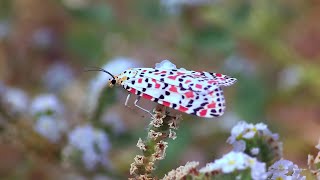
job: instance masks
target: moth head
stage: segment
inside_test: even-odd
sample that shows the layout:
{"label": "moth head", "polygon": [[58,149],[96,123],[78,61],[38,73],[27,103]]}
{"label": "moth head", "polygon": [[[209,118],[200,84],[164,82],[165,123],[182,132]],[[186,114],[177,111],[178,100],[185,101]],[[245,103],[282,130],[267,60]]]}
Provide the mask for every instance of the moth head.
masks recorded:
{"label": "moth head", "polygon": [[115,76],[109,72],[101,68],[97,67],[92,67],[84,70],[87,71],[99,71],[109,74],[112,78],[113,79],[109,79],[108,84],[109,87],[113,87],[115,85],[119,83],[119,78],[116,76]]}

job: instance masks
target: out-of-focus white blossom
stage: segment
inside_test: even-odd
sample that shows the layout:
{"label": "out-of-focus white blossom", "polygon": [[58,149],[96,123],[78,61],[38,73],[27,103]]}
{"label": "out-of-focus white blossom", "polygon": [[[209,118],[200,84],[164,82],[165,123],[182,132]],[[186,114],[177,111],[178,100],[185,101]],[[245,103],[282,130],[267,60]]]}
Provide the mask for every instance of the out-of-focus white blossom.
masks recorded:
{"label": "out-of-focus white blossom", "polygon": [[[269,152],[272,157],[278,159],[283,156],[282,155],[282,143],[278,141],[279,138],[277,133],[272,133],[264,123],[253,124],[244,122],[245,121],[241,121],[233,127],[231,131],[231,136],[227,139],[227,143],[231,144],[233,146],[233,150],[239,152],[247,152],[251,155],[254,156],[258,156],[261,151],[260,150],[261,146],[265,147],[265,144],[268,144],[268,149],[263,150]],[[249,142],[255,142],[258,138],[260,143],[254,146]]]}
{"label": "out-of-focus white blossom", "polygon": [[301,82],[302,74],[302,69],[300,66],[296,65],[292,65],[288,67],[287,67],[280,72],[278,81],[278,85],[279,89],[283,90],[287,90],[296,87]]}
{"label": "out-of-focus white blossom", "polygon": [[242,152],[236,152],[232,151],[227,154],[211,163],[207,163],[206,167],[200,169],[199,172],[202,173],[209,173],[217,171],[220,171],[225,174],[231,173],[240,170],[240,171],[248,169],[252,170],[251,171],[251,175],[252,179],[258,180],[262,179],[266,179],[267,176],[266,171],[266,167],[265,163],[260,162],[255,158],[251,157],[246,154]]}
{"label": "out-of-focus white blossom", "polygon": [[119,114],[119,113],[112,111],[108,111],[106,112],[105,112],[101,119],[102,123],[104,124],[112,127],[112,131],[116,134],[120,134],[124,132],[126,130],[125,123],[124,125],[123,120]]}
{"label": "out-of-focus white blossom", "polygon": [[85,8],[89,6],[90,2],[89,0],[62,0],[62,3],[67,7],[71,9],[81,9]]}
{"label": "out-of-focus white blossom", "polygon": [[160,0],[161,5],[171,14],[179,14],[181,10],[182,6],[188,5],[189,6],[198,6],[215,2],[217,0]]}
{"label": "out-of-focus white blossom", "polygon": [[229,72],[242,74],[246,76],[251,76],[255,74],[256,74],[257,69],[255,65],[247,59],[246,58],[236,54],[234,55],[232,55],[225,60],[224,63],[224,69]]}
{"label": "out-of-focus white blossom", "polygon": [[37,120],[34,126],[34,130],[38,133],[46,138],[51,142],[55,143],[59,141],[62,135],[67,129],[67,125],[64,120],[57,119],[51,116],[40,116]]}
{"label": "out-of-focus white blossom", "polygon": [[53,94],[41,94],[34,98],[31,104],[30,111],[30,113],[34,116],[38,115],[39,114],[46,114],[49,112],[53,114],[54,115],[62,115],[64,110],[64,108],[57,97]]}
{"label": "out-of-focus white blossom", "polygon": [[19,89],[15,88],[4,88],[2,94],[3,92],[2,97],[4,104],[8,105],[10,107],[10,111],[13,113],[23,113],[27,111],[28,107],[29,99],[26,93],[23,91]]}
{"label": "out-of-focus white blossom", "polygon": [[35,45],[40,48],[47,48],[52,45],[52,44],[54,40],[54,35],[53,30],[47,27],[42,28],[36,29],[32,36],[32,40]]}
{"label": "out-of-focus white blossom", "polygon": [[64,153],[65,156],[70,156],[74,153],[80,152],[81,154],[82,161],[87,170],[93,170],[97,165],[108,166],[108,152],[110,148],[110,143],[107,134],[100,130],[96,129],[89,125],[82,125],[84,126],[79,126],[74,129],[68,136],[68,146],[65,148],[69,149],[68,153]]}
{"label": "out-of-focus white blossom", "polygon": [[177,69],[176,65],[171,62],[169,61],[171,60],[163,60],[159,63],[156,63],[155,68],[156,69],[169,69],[167,70],[173,69]]}
{"label": "out-of-focus white blossom", "polygon": [[9,25],[8,21],[0,21],[0,40],[5,38],[8,37],[8,36],[10,32],[10,23]]}
{"label": "out-of-focus white blossom", "polygon": [[301,175],[301,170],[297,165],[292,162],[288,160],[281,159],[270,166],[267,173],[268,173],[268,178],[271,179],[277,180],[278,179],[284,179],[284,180],[288,179],[301,180],[305,180],[306,178],[306,177]]}
{"label": "out-of-focus white blossom", "polygon": [[[91,80],[89,84],[88,107],[88,112],[91,113],[96,107],[100,94],[103,89],[103,88],[107,86],[107,82],[111,79],[110,75],[107,74],[103,72],[98,72],[98,74],[95,78]],[[126,57],[117,57],[113,59],[112,59],[102,67],[104,69],[108,71],[112,74],[116,75],[130,68],[132,68],[139,67],[140,63],[135,59],[130,58]]]}
{"label": "out-of-focus white blossom", "polygon": [[221,117],[221,121],[217,121],[218,125],[219,125],[219,129],[224,129],[222,130],[228,131],[238,123],[236,122],[242,121],[242,119],[234,112],[227,112]]}
{"label": "out-of-focus white blossom", "polygon": [[256,155],[259,154],[260,150],[259,148],[252,148],[250,151],[252,155]]}
{"label": "out-of-focus white blossom", "polygon": [[273,134],[267,127],[265,124],[261,123],[256,124],[256,125],[249,123],[249,124],[243,121],[240,122],[232,128],[231,132],[231,136],[229,137],[227,141],[229,144],[233,144],[234,143],[238,140],[242,138],[245,139],[252,139],[255,135],[268,136],[274,138],[274,140],[278,140],[278,136],[277,134]]}
{"label": "out-of-focus white blossom", "polygon": [[51,65],[45,74],[43,80],[43,82],[47,88],[51,91],[58,91],[62,89],[69,84],[74,80],[74,78],[72,70],[68,65],[61,63],[57,63],[52,65]]}
{"label": "out-of-focus white blossom", "polygon": [[246,148],[246,144],[244,140],[238,140],[240,141],[236,141],[232,144],[233,146],[233,151],[238,152],[244,152]]}

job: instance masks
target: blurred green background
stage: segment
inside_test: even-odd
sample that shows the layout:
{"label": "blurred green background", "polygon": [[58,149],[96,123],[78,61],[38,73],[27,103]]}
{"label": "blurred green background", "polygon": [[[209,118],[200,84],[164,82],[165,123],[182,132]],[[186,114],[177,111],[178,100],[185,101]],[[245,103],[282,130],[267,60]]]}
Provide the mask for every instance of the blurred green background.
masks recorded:
{"label": "blurred green background", "polygon": [[[176,141],[170,141],[166,159],[159,164],[156,174],[161,177],[170,170],[193,160],[198,161],[203,165],[226,152],[232,147],[225,142],[233,125],[240,120],[254,123],[261,122],[267,123],[271,130],[278,133],[284,144],[284,157],[293,161],[301,167],[306,167],[307,153],[314,152],[320,133],[320,2],[313,0],[281,0],[277,1],[263,0],[211,0],[139,0],[133,1],[113,0],[0,0],[0,90],[1,94],[0,121],[0,177],[8,179],[75,179],[100,178],[121,179],[129,176],[129,169],[135,155],[139,153],[136,143],[139,137],[144,138],[149,119],[140,117],[143,112],[133,112],[124,106],[126,91],[120,87],[111,89],[103,88],[109,75],[83,72],[83,68],[90,66],[106,67],[108,71],[116,74],[129,67],[153,67],[163,59],[169,59],[179,67],[188,69],[222,73],[238,78],[238,83],[226,89],[227,110],[224,116],[213,120],[204,119],[184,114]],[[107,168],[89,170],[76,163],[65,163],[62,152],[68,141],[68,133],[81,124],[90,124],[108,135],[110,148],[105,156],[109,163]],[[30,112],[32,99],[43,93],[49,93],[58,98],[63,107],[63,118],[68,127],[57,140],[51,141],[38,134],[34,127],[36,116]],[[17,95],[8,96],[10,88],[18,89],[28,101]],[[143,100],[143,106],[152,109],[153,103]]]}

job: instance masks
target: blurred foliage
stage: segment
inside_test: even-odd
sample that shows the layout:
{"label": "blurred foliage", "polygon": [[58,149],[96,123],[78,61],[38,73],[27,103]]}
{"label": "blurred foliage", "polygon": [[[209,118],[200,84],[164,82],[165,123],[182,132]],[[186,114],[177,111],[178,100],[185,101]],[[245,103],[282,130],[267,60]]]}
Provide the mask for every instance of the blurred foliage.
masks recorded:
{"label": "blurred foliage", "polygon": [[[227,111],[237,115],[231,119],[222,117],[212,121],[203,120],[194,116],[183,114],[184,119],[178,132],[178,138],[168,146],[167,158],[160,163],[156,172],[160,177],[170,170],[187,161],[194,160],[207,163],[231,148],[223,144],[233,124],[240,119],[252,122],[263,121],[278,132],[284,143],[284,149],[289,149],[286,155],[302,167],[306,166],[306,154],[311,151],[319,135],[320,81],[316,78],[320,76],[320,26],[317,22],[320,17],[320,5],[318,1],[287,0],[273,1],[264,0],[214,1],[209,4],[179,4],[170,8],[158,1],[142,0],[133,1],[115,0],[104,1],[100,0],[0,0],[0,85],[21,88],[32,97],[49,90],[43,84],[43,76],[53,64],[60,63],[71,66],[75,79],[59,92],[52,92],[59,96],[66,105],[67,120],[71,128],[79,124],[90,123],[110,134],[112,145],[110,156],[113,173],[106,173],[113,177],[122,178],[128,176],[130,165],[137,150],[135,146],[137,139],[146,135],[144,130],[148,122],[138,113],[132,112],[124,107],[125,91],[120,88],[105,89],[99,98],[98,105],[93,114],[86,113],[86,98],[91,95],[88,89],[88,83],[94,75],[82,72],[84,67],[93,66],[102,66],[118,56],[127,56],[137,59],[146,67],[152,67],[162,59],[170,59],[179,67],[189,69],[223,73],[236,77],[239,82],[234,86],[226,89]],[[39,141],[36,137],[26,142],[15,131],[32,131],[31,117],[27,115],[8,117],[8,107],[2,105],[0,118],[1,134],[0,149],[10,152],[14,148],[13,154],[0,153],[0,159],[6,157],[0,164],[0,176],[15,179],[38,177],[59,177],[64,178],[82,176],[93,177],[97,174],[64,167],[57,157],[34,151],[34,146],[22,145]],[[103,123],[103,115],[107,112],[113,112],[118,114],[126,129],[123,133],[117,134],[111,125]],[[28,121],[26,127],[20,128],[15,121]],[[204,128],[202,124],[213,129],[195,132],[191,129]],[[67,142],[66,134],[57,147],[62,147]],[[56,152],[56,147],[47,145],[48,151]],[[64,177],[59,173],[60,169],[67,173]],[[17,162],[9,167],[7,162]],[[40,168],[44,163],[46,168]],[[146,106],[152,108],[147,102]]]}

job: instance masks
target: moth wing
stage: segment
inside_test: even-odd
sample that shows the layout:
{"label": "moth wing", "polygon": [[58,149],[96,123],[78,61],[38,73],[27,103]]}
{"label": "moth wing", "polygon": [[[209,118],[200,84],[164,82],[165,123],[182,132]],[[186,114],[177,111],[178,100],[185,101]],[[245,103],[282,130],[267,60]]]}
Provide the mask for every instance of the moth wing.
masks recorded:
{"label": "moth wing", "polygon": [[178,86],[182,88],[191,90],[195,92],[204,93],[208,93],[214,90],[218,87],[223,86],[229,86],[235,83],[236,79],[223,74],[204,72],[190,71],[182,69],[174,69],[170,70],[162,69],[143,68],[137,73],[136,77],[146,77],[154,79],[160,82],[166,83],[171,85]]}
{"label": "moth wing", "polygon": [[223,114],[225,107],[225,101],[222,90],[219,86],[213,91],[207,94],[199,93],[182,87],[164,83],[151,78],[146,77],[140,78],[133,79],[126,81],[124,85],[130,87],[126,89],[133,88],[136,93],[134,93],[145,98],[166,106],[189,114],[193,114],[202,117],[207,117],[207,118],[219,116]]}

